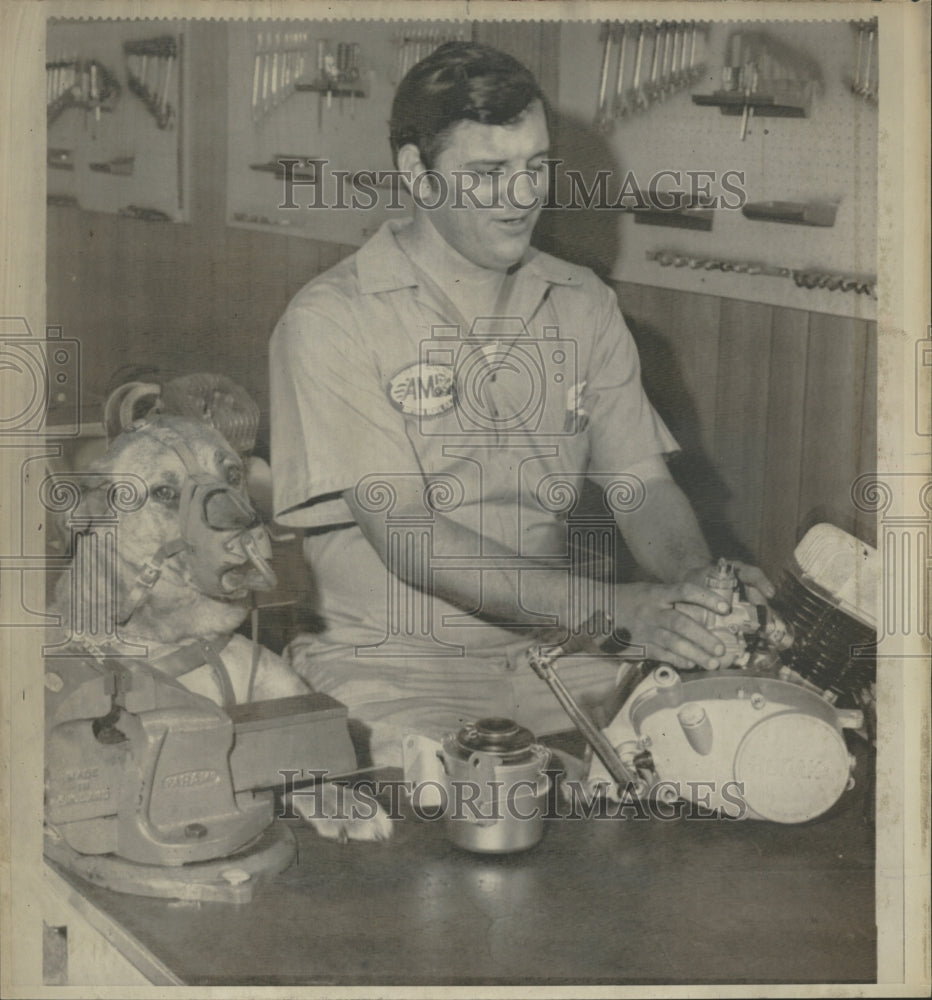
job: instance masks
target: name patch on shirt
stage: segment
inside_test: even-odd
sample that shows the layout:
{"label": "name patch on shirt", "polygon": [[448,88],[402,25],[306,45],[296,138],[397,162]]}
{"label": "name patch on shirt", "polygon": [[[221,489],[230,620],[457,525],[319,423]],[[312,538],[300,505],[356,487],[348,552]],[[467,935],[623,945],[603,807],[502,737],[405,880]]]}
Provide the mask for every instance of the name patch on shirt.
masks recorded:
{"label": "name patch on shirt", "polygon": [[444,365],[424,363],[415,363],[404,368],[390,379],[387,389],[389,398],[395,407],[404,414],[426,417],[437,416],[451,409],[454,404],[454,380],[452,367]]}

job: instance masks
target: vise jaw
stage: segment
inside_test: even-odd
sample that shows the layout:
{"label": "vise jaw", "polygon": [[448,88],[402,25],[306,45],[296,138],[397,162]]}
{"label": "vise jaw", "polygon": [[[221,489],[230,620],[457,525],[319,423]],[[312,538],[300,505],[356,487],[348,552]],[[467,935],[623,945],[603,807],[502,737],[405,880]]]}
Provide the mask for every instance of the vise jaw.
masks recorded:
{"label": "vise jaw", "polygon": [[333,775],[354,769],[355,757],[346,724],[346,707],[322,694],[310,694],[224,709],[154,669],[144,659],[79,656],[46,662],[46,820],[71,849],[83,855],[111,854],[138,864],[177,866],[227,857],[254,841],[274,820],[274,786],[282,784],[281,770],[314,766]]}

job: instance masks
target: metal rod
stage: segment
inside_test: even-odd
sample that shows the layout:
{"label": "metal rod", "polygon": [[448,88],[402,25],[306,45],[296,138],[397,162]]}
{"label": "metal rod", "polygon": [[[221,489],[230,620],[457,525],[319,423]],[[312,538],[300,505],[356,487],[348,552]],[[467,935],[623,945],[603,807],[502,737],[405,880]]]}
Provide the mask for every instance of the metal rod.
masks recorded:
{"label": "metal rod", "polygon": [[529,664],[535,672],[550,688],[579,731],[584,736],[620,789],[633,784],[636,788],[640,783],[636,775],[632,773],[622,761],[614,748],[577,703],[553,667],[553,662],[567,651],[561,647],[552,647],[545,653],[545,647],[541,646],[529,651]]}

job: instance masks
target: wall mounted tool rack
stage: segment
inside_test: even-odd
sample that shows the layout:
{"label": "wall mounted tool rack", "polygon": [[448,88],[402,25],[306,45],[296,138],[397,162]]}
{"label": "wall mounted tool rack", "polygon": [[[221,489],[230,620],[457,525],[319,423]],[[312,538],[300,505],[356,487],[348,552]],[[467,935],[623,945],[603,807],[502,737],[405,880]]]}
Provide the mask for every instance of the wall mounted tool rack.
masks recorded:
{"label": "wall mounted tool rack", "polygon": [[[126,63],[127,81],[129,90],[142,101],[154,119],[159,129],[166,129],[172,126],[177,116],[177,95],[173,104],[169,99],[173,86],[173,72],[179,64],[181,38],[168,35],[154,38],[126,41],[123,46]],[[176,90],[180,93],[180,79]]]}
{"label": "wall mounted tool rack", "polygon": [[190,160],[185,109],[185,65],[191,56],[181,21],[75,20],[50,19],[46,36],[48,125],[47,130],[47,204],[154,220],[187,221]]}
{"label": "wall mounted tool rack", "polygon": [[602,132],[611,131],[615,121],[646,110],[679,92],[694,86],[706,73],[704,60],[709,24],[696,21],[630,22],[605,22],[599,31],[602,50],[595,123]]}
{"label": "wall mounted tool rack", "polygon": [[256,34],[253,64],[253,77],[251,106],[253,121],[258,122],[299,89],[299,85],[309,71],[311,65],[310,48],[310,32],[303,30],[286,30],[282,31],[260,31]]}
{"label": "wall mounted tool rack", "polygon": [[65,111],[72,108],[92,111],[99,122],[101,112],[111,112],[121,90],[120,84],[115,77],[102,63],[95,59],[81,59],[76,56],[71,59],[59,59],[46,63],[47,105],[47,124],[51,125]]}

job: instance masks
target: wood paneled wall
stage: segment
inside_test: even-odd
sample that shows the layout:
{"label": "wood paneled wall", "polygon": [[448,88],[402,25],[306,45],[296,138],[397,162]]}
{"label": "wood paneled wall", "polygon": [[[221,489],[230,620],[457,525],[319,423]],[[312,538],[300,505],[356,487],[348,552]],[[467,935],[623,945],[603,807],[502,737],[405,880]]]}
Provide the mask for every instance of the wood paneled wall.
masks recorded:
{"label": "wood paneled wall", "polygon": [[647,391],[684,449],[672,464],[676,476],[694,503],[715,551],[753,558],[773,574],[783,565],[803,533],[817,521],[828,520],[875,545],[874,518],[855,508],[849,492],[858,475],[876,469],[876,323],[625,283],[617,285],[620,303],[638,343]]}
{"label": "wood paneled wall", "polygon": [[[783,564],[806,527],[825,518],[873,543],[873,521],[858,515],[848,495],[855,477],[875,466],[876,331],[873,323],[633,284],[619,284],[619,299],[641,349],[644,378],[650,395],[684,448],[673,469],[694,503],[716,552],[753,557],[772,573]],[[48,323],[62,325],[64,337],[78,337],[83,347],[83,408],[86,421],[97,421],[108,388],[149,369],[169,377],[190,370],[221,370],[238,381],[255,397],[265,415],[259,438],[268,438],[267,340],[287,301],[302,284],[352,251],[352,247],[229,227],[224,224],[226,42],[222,26],[192,22],[194,113],[194,183],[191,224],[152,223],[50,206],[48,217]]]}

